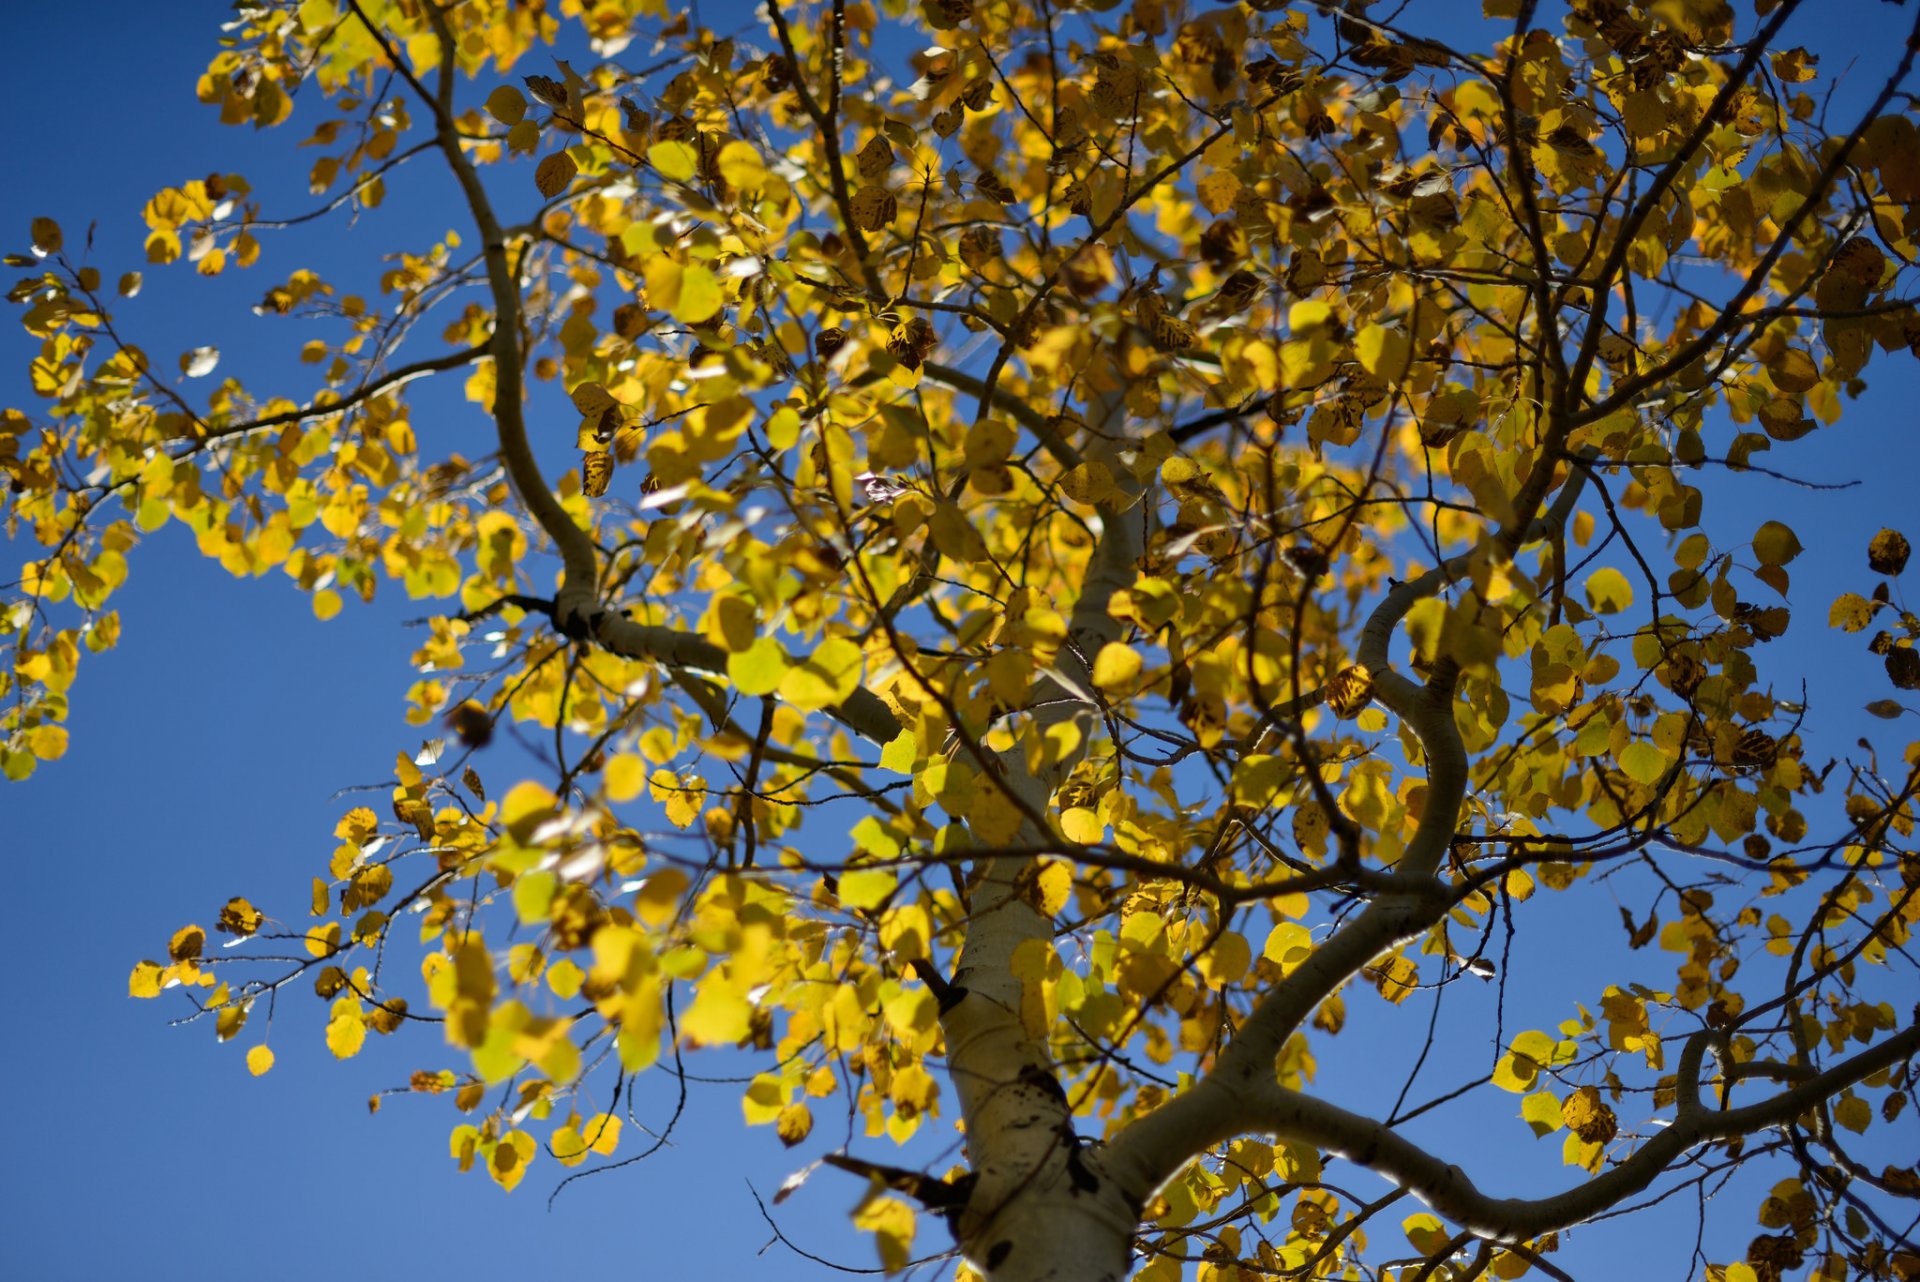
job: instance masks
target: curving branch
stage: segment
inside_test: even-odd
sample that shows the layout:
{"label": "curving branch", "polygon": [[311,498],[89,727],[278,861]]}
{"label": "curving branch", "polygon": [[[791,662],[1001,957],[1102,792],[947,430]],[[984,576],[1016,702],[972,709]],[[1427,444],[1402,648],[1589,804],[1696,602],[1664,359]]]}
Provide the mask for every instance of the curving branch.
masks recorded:
{"label": "curving branch", "polygon": [[1697,1145],[1789,1125],[1808,1110],[1866,1078],[1920,1052],[1920,1023],[1913,1026],[1764,1100],[1737,1108],[1716,1110],[1701,1103],[1698,1074],[1712,1032],[1705,1030],[1690,1036],[1679,1062],[1678,1104],[1674,1120],[1616,1166],[1566,1191],[1535,1198],[1500,1198],[1484,1193],[1459,1166],[1446,1162],[1379,1121],[1268,1082],[1242,1100],[1250,1127],[1223,1118],[1233,1130],[1212,1136],[1215,1143],[1243,1129],[1254,1129],[1332,1150],[1412,1192],[1435,1211],[1475,1235],[1503,1242],[1524,1240],[1587,1220],[1650,1186],[1674,1162]]}
{"label": "curving branch", "polygon": [[426,105],[435,120],[436,140],[453,173],[481,237],[489,292],[494,306],[494,325],[488,348],[496,369],[492,411],[503,462],[524,505],[561,553],[565,574],[555,608],[556,619],[565,630],[570,620],[597,599],[598,563],[590,535],[569,516],[544,478],[532,451],[525,420],[522,334],[523,312],[518,280],[503,227],[472,161],[465,155],[452,108],[457,43],[444,14],[433,3],[424,6],[440,47],[440,80],[432,92],[411,72],[403,56],[357,0],[348,0],[353,12],[381,47],[384,55]]}
{"label": "curving branch", "polygon": [[[1443,659],[1430,683],[1421,685],[1392,670],[1388,653],[1394,629],[1418,601],[1436,594],[1497,546],[1498,534],[1485,536],[1476,547],[1392,588],[1372,612],[1362,632],[1359,659],[1373,675],[1375,696],[1415,732],[1428,761],[1427,798],[1415,833],[1382,894],[1320,946],[1258,1004],[1207,1073],[1193,1087],[1122,1130],[1111,1145],[1113,1162],[1132,1195],[1142,1201],[1190,1160],[1227,1136],[1249,1129],[1245,1120],[1257,1116],[1274,1084],[1273,1064],[1290,1036],[1326,997],[1383,953],[1421,935],[1446,916],[1453,899],[1435,874],[1452,841],[1470,767],[1452,712],[1453,670]],[[1573,468],[1552,507],[1527,525],[1521,543],[1559,537],[1583,490],[1585,473]]]}

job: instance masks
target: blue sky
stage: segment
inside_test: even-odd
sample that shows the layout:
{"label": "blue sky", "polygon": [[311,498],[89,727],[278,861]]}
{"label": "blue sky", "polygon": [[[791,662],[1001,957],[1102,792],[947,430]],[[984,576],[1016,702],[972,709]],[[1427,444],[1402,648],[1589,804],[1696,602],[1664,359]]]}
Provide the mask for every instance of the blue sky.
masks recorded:
{"label": "blue sky", "polygon": [[[162,1282],[234,1270],[290,1282],[339,1276],[444,1278],[469,1272],[539,1279],[619,1268],[644,1274],[810,1278],[829,1273],[767,1243],[745,1179],[767,1194],[802,1160],[740,1122],[734,1087],[696,1093],[678,1143],[646,1165],[578,1183],[547,1211],[557,1165],[544,1159],[511,1197],[447,1159],[446,1134],[458,1118],[441,1102],[397,1098],[370,1118],[366,1097],[447,1058],[428,1036],[375,1039],[356,1060],[336,1063],[320,1041],[318,1005],[294,996],[271,1037],[278,1064],[259,1081],[205,1027],[167,1028],[174,1004],[129,1002],[126,972],[185,921],[207,922],[229,895],[297,905],[342,806],[335,789],[390,774],[394,750],[421,737],[401,719],[417,606],[394,592],[318,625],[305,598],[277,576],[241,583],[203,559],[176,525],[143,545],[117,602],[126,627],[121,648],[82,666],[67,758],[0,794],[0,832],[11,877],[0,903],[0,933],[25,963],[0,1064],[0,1091],[13,1105],[0,1184],[0,1275],[63,1282],[138,1276]],[[14,4],[8,17],[16,60],[55,70],[41,77],[20,66],[1,86],[0,151],[12,162],[0,199],[0,244],[22,246],[29,217],[56,217],[73,245],[97,217],[95,259],[108,278],[142,264],[139,207],[155,189],[215,170],[244,172],[278,215],[309,207],[294,126],[263,135],[221,127],[192,94],[225,12],[220,4],[105,2],[88,7]],[[1715,479],[1723,537],[1772,517],[1790,521],[1809,550],[1794,565],[1794,629],[1759,656],[1785,698],[1805,673],[1824,760],[1864,734],[1894,760],[1906,736],[1857,709],[1892,692],[1859,638],[1825,633],[1826,605],[1839,590],[1868,590],[1864,545],[1879,526],[1911,521],[1920,362],[1882,354],[1868,370],[1870,392],[1841,425],[1760,459],[1818,481],[1860,480],[1845,493],[1815,494],[1760,477]],[[248,306],[293,260],[269,249],[270,267],[203,282],[183,266],[148,270],[148,289],[122,315],[163,366],[174,348],[213,343],[237,369],[290,368],[284,335],[265,342]],[[1548,926],[1524,930],[1514,958],[1508,1032],[1564,1019],[1574,996],[1593,1002],[1601,975],[1565,952],[1586,925],[1548,912]],[[844,1227],[858,1189],[827,1172],[780,1211],[798,1241],[864,1267],[872,1256]],[[1876,0],[1835,0],[1848,19],[1801,32],[1835,67],[1856,51],[1877,79],[1891,32],[1910,16]],[[1408,1032],[1356,998],[1351,1029],[1327,1049],[1322,1085],[1357,1093],[1378,1079],[1373,1065]],[[1492,1099],[1490,1113],[1435,1121],[1428,1133],[1440,1144],[1475,1144],[1464,1164],[1493,1188],[1564,1183],[1557,1161],[1486,1162],[1477,1129],[1512,1101]],[[423,170],[356,230],[347,254],[390,247],[382,226],[411,225],[447,194],[440,172]],[[10,318],[0,336],[0,403],[26,403],[20,375],[30,343]],[[1422,1083],[1449,1087],[1487,1052],[1482,1041],[1450,1049]],[[672,1111],[671,1082],[658,1072],[645,1081],[639,1119],[660,1122]],[[1596,1229],[1579,1236],[1595,1261],[1633,1240]],[[1458,988],[1448,1023],[1489,1003]],[[1617,942],[1603,905],[1595,949]],[[1456,7],[1415,1],[1409,21]],[[937,1223],[925,1223],[920,1245],[943,1245]],[[1489,1022],[1460,1019],[1478,1040]]]}

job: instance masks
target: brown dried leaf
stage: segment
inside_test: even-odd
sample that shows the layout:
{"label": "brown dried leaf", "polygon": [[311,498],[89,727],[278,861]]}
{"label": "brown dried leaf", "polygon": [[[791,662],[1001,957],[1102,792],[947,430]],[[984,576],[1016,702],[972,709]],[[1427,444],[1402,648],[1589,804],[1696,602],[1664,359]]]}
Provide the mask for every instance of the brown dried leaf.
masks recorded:
{"label": "brown dried leaf", "polygon": [[551,199],[558,195],[570,185],[577,172],[577,165],[566,152],[557,152],[543,159],[538,166],[535,173],[536,186],[542,196]]}

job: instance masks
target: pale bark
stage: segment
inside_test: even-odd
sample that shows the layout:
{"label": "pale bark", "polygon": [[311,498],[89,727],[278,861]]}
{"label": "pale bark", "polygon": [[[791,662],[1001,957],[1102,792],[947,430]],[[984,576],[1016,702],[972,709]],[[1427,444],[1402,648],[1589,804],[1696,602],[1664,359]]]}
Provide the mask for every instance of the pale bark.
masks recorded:
{"label": "pale bark", "polygon": [[[1124,1278],[1139,1210],[1108,1174],[1098,1154],[1082,1147],[1046,1046],[1045,1029],[1031,1030],[1022,1017],[1023,986],[1014,969],[1015,952],[1027,943],[1052,947],[1053,925],[1021,893],[1032,855],[988,857],[976,870],[971,887],[971,911],[952,983],[965,994],[941,1015],[951,1076],[959,1101],[976,1182],[955,1226],[962,1250],[997,1282]],[[1132,583],[1146,538],[1142,486],[1118,459],[1112,467],[1120,494],[1098,510],[1101,528],[1058,662],[1061,673],[1081,691],[1092,690],[1090,663],[1100,647],[1118,637],[1120,626],[1106,611],[1113,592]],[[998,756],[999,781],[1029,814],[1045,814],[1052,791],[1080,756],[1074,753],[1038,774],[1027,767],[1023,750]],[[1029,693],[1038,732],[1070,718],[1086,718],[1089,733],[1099,710],[1046,677]],[[1056,838],[1025,820],[1016,838],[1022,849],[1043,848]],[[1099,404],[1102,418],[1117,418],[1121,399],[1117,388]]]}

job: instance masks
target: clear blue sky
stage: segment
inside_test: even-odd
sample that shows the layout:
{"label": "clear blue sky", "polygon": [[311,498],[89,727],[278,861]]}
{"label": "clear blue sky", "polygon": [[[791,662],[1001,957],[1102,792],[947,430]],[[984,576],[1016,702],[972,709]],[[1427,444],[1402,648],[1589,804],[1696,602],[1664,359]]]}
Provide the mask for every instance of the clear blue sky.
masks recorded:
{"label": "clear blue sky", "polygon": [[[678,1146],[639,1167],[576,1184],[549,1214],[545,1197],[561,1168],[544,1158],[511,1197],[447,1159],[446,1134],[457,1119],[443,1102],[398,1098],[369,1118],[365,1098],[447,1058],[428,1034],[373,1039],[358,1059],[338,1064],[321,1044],[317,1003],[296,993],[280,1012],[273,1072],[249,1079],[237,1047],[215,1045],[209,1028],[168,1029],[176,1004],[128,1001],[127,970],[184,921],[208,922],[229,895],[297,905],[342,806],[333,790],[390,773],[393,751],[420,738],[401,718],[415,606],[393,591],[322,626],[284,580],[238,582],[201,558],[176,525],[143,545],[117,604],[126,626],[120,649],[85,663],[74,696],[72,751],[29,783],[0,790],[0,837],[9,877],[0,912],[16,975],[0,1088],[11,1106],[0,1186],[0,1277],[82,1282],[133,1276],[163,1282],[231,1271],[276,1279],[593,1276],[608,1268],[664,1276],[810,1278],[830,1275],[767,1242],[744,1179],[768,1194],[801,1159],[783,1152],[769,1129],[744,1129],[732,1087],[696,1094]],[[309,207],[293,127],[262,135],[222,127],[192,93],[227,13],[221,4],[108,1],[90,6],[10,4],[7,17],[16,66],[0,86],[0,152],[10,163],[0,198],[0,244],[23,247],[29,217],[55,216],[74,245],[97,217],[96,261],[108,277],[141,266],[139,208],[154,190],[216,169],[246,173],[276,216]],[[1841,426],[1761,459],[1817,480],[1861,480],[1846,494],[1815,495],[1754,476],[1717,486],[1741,511],[1717,525],[1723,540],[1772,516],[1791,521],[1809,550],[1796,564],[1794,630],[1759,656],[1784,697],[1806,673],[1823,760],[1863,734],[1897,757],[1899,729],[1859,715],[1862,703],[1892,693],[1860,641],[1824,632],[1825,606],[1840,589],[1864,590],[1866,539],[1888,521],[1920,538],[1912,500],[1920,363],[1883,354],[1867,372],[1872,391]],[[148,270],[148,291],[123,315],[163,368],[173,349],[213,342],[231,365],[253,371],[284,360],[285,338],[264,345],[248,306],[292,260],[270,251],[271,268],[200,282],[183,266]],[[1554,1023],[1599,985],[1564,986],[1580,921],[1523,930],[1514,959],[1509,1030]],[[1467,1149],[1463,1164],[1492,1188],[1561,1187],[1555,1140],[1508,1163],[1489,1160],[1476,1129],[1512,1102],[1493,1099],[1494,1113],[1437,1120],[1426,1135]],[[829,1172],[780,1210],[798,1240],[864,1267],[872,1256],[843,1226],[858,1190]],[[1836,66],[1853,50],[1876,69],[1904,12],[1874,0],[1829,0],[1822,12],[1848,15],[1801,34]],[[1321,1084],[1351,1100],[1373,1082],[1387,1024],[1359,997],[1349,1032],[1327,1047]],[[1421,1080],[1428,1087],[1455,1085],[1485,1055],[1485,997],[1462,994],[1448,1014],[1474,1033]],[[380,220],[418,218],[443,181],[423,170],[424,200],[402,179],[342,255],[384,251]],[[23,404],[28,341],[9,316],[0,335],[0,402]],[[1590,1262],[1624,1250],[1632,1239],[1596,1229],[1575,1237]],[[653,1073],[638,1114],[662,1122],[672,1107],[669,1079]],[[1407,21],[1471,8],[1478,4],[1414,0]],[[1612,950],[1619,925],[1603,912],[1595,938]],[[920,1245],[943,1245],[938,1224],[927,1221]],[[1652,982],[1669,961],[1640,954]],[[10,578],[22,550],[7,550],[0,578]],[[1677,1218],[1655,1232],[1691,1233]]]}

